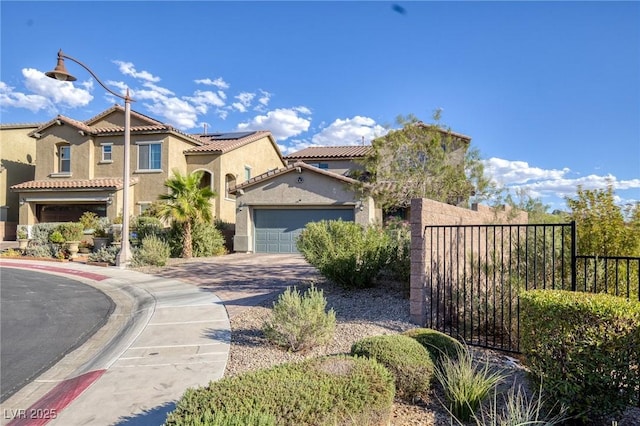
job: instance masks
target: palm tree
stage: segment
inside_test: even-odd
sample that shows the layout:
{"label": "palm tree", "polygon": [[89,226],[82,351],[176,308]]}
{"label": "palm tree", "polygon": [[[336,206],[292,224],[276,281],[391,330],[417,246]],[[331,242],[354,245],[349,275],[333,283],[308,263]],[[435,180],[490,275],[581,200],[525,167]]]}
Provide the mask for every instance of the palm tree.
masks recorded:
{"label": "palm tree", "polygon": [[160,207],[160,215],[165,219],[170,219],[182,225],[183,229],[182,254],[183,258],[192,258],[192,224],[197,221],[208,222],[212,221],[211,204],[211,199],[218,195],[208,187],[201,187],[201,179],[204,172],[198,171],[190,174],[182,175],[178,170],[174,169],[172,177],[166,180],[164,184],[170,191],[166,194],[160,194],[159,199],[166,202]]}

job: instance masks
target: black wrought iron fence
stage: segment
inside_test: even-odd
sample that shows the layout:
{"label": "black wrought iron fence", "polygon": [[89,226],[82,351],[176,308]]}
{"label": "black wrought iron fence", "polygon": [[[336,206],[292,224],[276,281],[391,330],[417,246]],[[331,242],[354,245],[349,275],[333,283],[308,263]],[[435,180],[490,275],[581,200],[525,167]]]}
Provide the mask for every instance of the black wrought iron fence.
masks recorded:
{"label": "black wrought iron fence", "polygon": [[616,257],[577,256],[575,223],[565,224],[489,225],[429,226],[425,227],[426,284],[427,325],[474,345],[519,353],[519,311],[518,296],[521,291],[534,288],[602,292],[635,299],[640,298],[640,258]]}

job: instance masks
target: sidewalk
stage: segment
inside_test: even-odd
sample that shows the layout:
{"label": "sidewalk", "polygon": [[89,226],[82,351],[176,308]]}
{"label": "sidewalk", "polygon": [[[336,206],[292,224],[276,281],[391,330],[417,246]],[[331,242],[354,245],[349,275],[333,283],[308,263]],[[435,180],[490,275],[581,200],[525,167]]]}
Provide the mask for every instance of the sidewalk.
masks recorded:
{"label": "sidewalk", "polygon": [[[318,272],[298,255],[231,254],[219,257],[194,259],[160,270],[154,275],[112,267],[105,268],[70,262],[63,263],[0,259],[0,266],[27,268],[71,277],[100,289],[112,298],[117,306],[108,323],[85,344],[2,404],[4,416],[33,412],[57,418],[50,421],[26,422],[16,418],[10,426],[43,424],[67,426],[82,425],[106,425],[147,426],[160,425],[187,388],[206,385],[223,377],[230,346],[230,318],[240,314],[247,308],[263,302],[289,286],[318,277]],[[3,418],[3,425],[10,421]]]}
{"label": "sidewalk", "polygon": [[[162,278],[112,267],[104,268],[75,263],[58,263],[3,259],[0,266],[25,268],[72,277],[100,289],[112,297],[117,306],[107,325],[79,349],[71,353],[35,381],[18,392],[2,404],[3,424],[22,425],[47,424],[54,425],[160,425],[187,388],[204,385],[223,376],[228,356],[230,340],[230,324],[224,305],[215,294],[174,279]],[[39,415],[39,421],[25,419],[30,413]]]}

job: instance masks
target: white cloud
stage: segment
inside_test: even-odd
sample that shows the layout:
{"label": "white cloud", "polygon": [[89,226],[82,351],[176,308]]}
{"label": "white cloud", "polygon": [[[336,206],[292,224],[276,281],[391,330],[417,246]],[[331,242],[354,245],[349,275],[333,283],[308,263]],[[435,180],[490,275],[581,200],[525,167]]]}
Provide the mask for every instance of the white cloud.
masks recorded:
{"label": "white cloud", "polygon": [[160,78],[152,75],[152,74],[146,71],[136,71],[133,63],[116,60],[112,61],[117,65],[121,73],[139,79],[150,82],[156,82],[160,81]]}
{"label": "white cloud", "polygon": [[[569,176],[571,172],[569,168],[557,169],[545,169],[530,166],[527,162],[507,160],[498,158],[491,158],[484,162],[487,173],[498,183],[511,190],[524,189],[534,198],[540,198],[546,203],[550,200],[557,200],[551,204],[557,207],[563,206],[556,201],[575,196],[578,185],[587,190],[603,189],[610,185],[617,191],[640,189],[640,179],[618,180],[614,175],[599,175],[593,174],[586,176],[573,177]],[[623,202],[629,202],[628,198]]]}
{"label": "white cloud", "polygon": [[220,77],[218,79],[212,80],[208,78],[204,79],[198,79],[193,81],[197,84],[209,85],[218,87],[220,89],[227,89],[231,86]]}
{"label": "white cloud", "polygon": [[185,101],[175,97],[170,98],[162,98],[156,99],[154,103],[150,104],[145,104],[149,110],[157,116],[163,117],[167,121],[181,129],[190,129],[198,126],[198,112],[195,107]]}
{"label": "white cloud", "polygon": [[508,185],[525,183],[533,180],[546,179],[559,179],[569,173],[571,169],[565,168],[561,170],[554,169],[550,170],[541,169],[537,167],[531,167],[527,162],[506,160],[494,157],[485,161],[485,167],[489,173],[498,183]]}
{"label": "white cloud", "polygon": [[202,114],[206,114],[210,105],[218,107],[222,107],[225,105],[225,101],[216,93],[211,91],[196,91],[193,96],[183,98],[193,103],[196,108],[200,109]]}
{"label": "white cloud", "polygon": [[265,112],[268,105],[272,96],[272,94],[259,88],[260,96],[258,99],[258,105],[253,109],[260,112]]}
{"label": "white cloud", "polygon": [[361,145],[363,137],[366,144],[370,144],[371,140],[384,135],[388,132],[384,127],[379,125],[372,118],[356,116],[352,118],[342,119],[337,119],[312,137],[311,142],[316,145],[326,146],[335,145]]}
{"label": "white cloud", "polygon": [[[32,92],[48,99],[55,107],[59,106],[73,108],[87,106],[94,98],[88,90],[74,86],[71,82],[64,82],[55,80],[48,77],[43,73],[34,69],[29,68],[21,70],[25,80],[25,87]],[[93,87],[89,83],[83,87]]]}
{"label": "white cloud", "polygon": [[233,108],[241,112],[246,112],[249,107],[250,107],[252,102],[256,95],[255,93],[245,92],[241,92],[240,94],[233,97],[239,101],[232,104]]}
{"label": "white cloud", "polygon": [[237,130],[270,130],[274,137],[278,140],[282,141],[307,131],[310,125],[311,119],[300,115],[310,115],[310,110],[305,107],[295,107],[287,109],[276,109],[268,112],[264,115],[259,115],[255,117],[250,121],[238,124]]}
{"label": "white cloud", "polygon": [[39,95],[27,95],[19,92],[15,92],[12,87],[7,86],[4,82],[0,82],[0,108],[23,108],[35,113],[41,110],[51,110],[53,107],[52,103],[46,97]]}

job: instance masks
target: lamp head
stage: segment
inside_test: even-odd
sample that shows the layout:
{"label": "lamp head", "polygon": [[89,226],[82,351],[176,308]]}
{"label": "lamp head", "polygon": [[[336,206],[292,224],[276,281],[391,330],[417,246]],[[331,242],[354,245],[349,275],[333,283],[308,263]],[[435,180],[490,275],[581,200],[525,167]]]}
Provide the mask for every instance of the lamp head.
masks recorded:
{"label": "lamp head", "polygon": [[46,76],[61,81],[75,81],[78,79],[67,72],[64,61],[63,53],[61,49],[58,53],[57,65],[54,70],[45,73]]}

